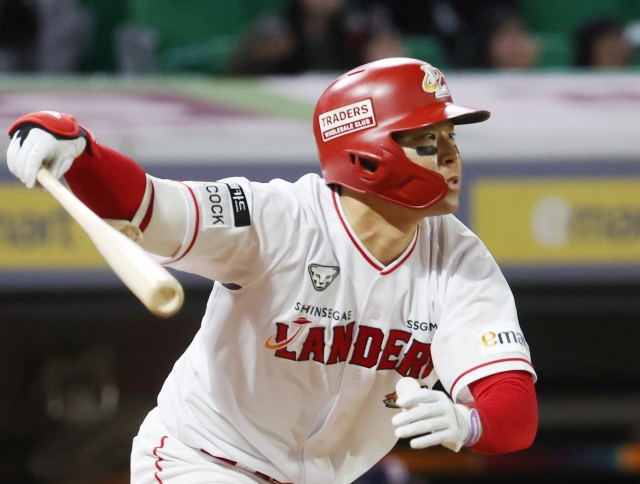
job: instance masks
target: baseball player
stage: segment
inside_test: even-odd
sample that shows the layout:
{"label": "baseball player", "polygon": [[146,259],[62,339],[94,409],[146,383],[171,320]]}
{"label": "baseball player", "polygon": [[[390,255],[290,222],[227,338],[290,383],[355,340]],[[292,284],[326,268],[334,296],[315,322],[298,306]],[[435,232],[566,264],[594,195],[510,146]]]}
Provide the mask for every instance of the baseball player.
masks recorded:
{"label": "baseball player", "polygon": [[[323,177],[310,173],[294,183],[278,180],[260,184],[239,177],[207,182],[177,182],[149,176],[132,160],[102,145],[70,115],[44,111],[25,115],[9,129],[8,167],[28,188],[35,187],[37,170],[43,163],[56,176],[64,175],[74,193],[101,217],[123,223],[144,249],[162,258],[165,265],[215,280],[200,330],[173,369],[133,443],[130,480],[134,483],[279,483],[316,484],[352,482],[391,450],[398,438],[408,438],[413,448],[441,445],[458,452],[463,446],[487,454],[511,452],[531,446],[537,427],[537,407],[529,348],[520,328],[512,294],[497,265],[481,241],[455,217],[461,184],[461,158],[455,142],[455,125],[485,121],[489,112],[454,104],[443,74],[429,63],[399,57],[366,64],[341,76],[322,93],[312,119]],[[420,382],[398,397],[394,387],[405,376]],[[439,379],[447,393],[432,388]]]}

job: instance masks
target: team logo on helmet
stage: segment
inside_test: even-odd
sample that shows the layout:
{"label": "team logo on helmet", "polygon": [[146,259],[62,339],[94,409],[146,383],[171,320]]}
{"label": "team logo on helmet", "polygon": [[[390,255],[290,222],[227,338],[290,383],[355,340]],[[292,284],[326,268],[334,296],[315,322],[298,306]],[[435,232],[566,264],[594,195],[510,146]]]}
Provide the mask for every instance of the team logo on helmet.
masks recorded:
{"label": "team logo on helmet", "polygon": [[314,289],[318,291],[324,291],[336,277],[340,271],[339,267],[331,266],[324,266],[316,264],[311,264],[307,267],[309,272]]}
{"label": "team logo on helmet", "polygon": [[450,97],[450,92],[447,86],[442,73],[440,70],[434,67],[429,64],[425,64],[420,67],[425,74],[422,84],[422,89],[428,93],[433,93],[436,98]]}

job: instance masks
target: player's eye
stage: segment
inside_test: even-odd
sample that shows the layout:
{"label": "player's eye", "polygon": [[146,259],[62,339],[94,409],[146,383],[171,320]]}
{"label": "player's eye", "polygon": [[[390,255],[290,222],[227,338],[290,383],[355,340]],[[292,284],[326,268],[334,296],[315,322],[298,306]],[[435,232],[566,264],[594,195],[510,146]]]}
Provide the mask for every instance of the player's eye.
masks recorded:
{"label": "player's eye", "polygon": [[438,150],[436,146],[435,146],[429,145],[431,146],[418,146],[416,149],[416,153],[420,156],[432,156],[437,154]]}

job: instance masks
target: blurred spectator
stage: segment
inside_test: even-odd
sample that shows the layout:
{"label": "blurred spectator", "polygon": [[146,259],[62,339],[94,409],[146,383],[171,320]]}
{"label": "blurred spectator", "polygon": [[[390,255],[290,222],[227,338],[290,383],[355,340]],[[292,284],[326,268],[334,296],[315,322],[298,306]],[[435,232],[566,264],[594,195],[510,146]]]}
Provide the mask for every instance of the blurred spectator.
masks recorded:
{"label": "blurred spectator", "polygon": [[0,0],[0,71],[9,72],[34,70],[36,63],[35,53],[37,44],[38,22],[35,0]]}
{"label": "blurred spectator", "polygon": [[82,54],[92,38],[93,22],[91,15],[74,0],[0,0],[0,71],[9,72],[20,72],[31,71],[53,73],[74,72]]}
{"label": "blurred spectator", "polygon": [[153,399],[122,399],[116,381],[116,368],[115,349],[109,345],[98,345],[84,349],[81,353],[70,356],[66,355],[48,360],[43,364],[40,377],[33,392],[41,397],[43,406],[50,423],[48,430],[35,442],[27,461],[28,472],[41,484],[112,484],[129,482],[128,476],[131,442],[147,412],[154,404]]}
{"label": "blurred spectator", "polygon": [[471,33],[475,47],[467,63],[468,67],[499,69],[524,69],[535,67],[539,59],[541,52],[540,44],[531,34],[526,27],[518,10],[510,5],[494,5],[479,11],[477,17],[471,26]]}
{"label": "blurred spectator", "polygon": [[90,43],[93,36],[93,19],[89,12],[81,6],[78,0],[37,0],[39,24],[37,64],[37,71],[51,73],[66,73],[75,71],[81,57]]}
{"label": "blurred spectator", "polygon": [[602,68],[619,68],[627,66],[630,62],[632,50],[624,35],[624,25],[616,19],[610,18],[598,18],[590,21],[581,27],[576,34],[576,65],[581,67]]}
{"label": "blurred spectator", "polygon": [[360,0],[367,5],[379,3],[389,10],[393,22],[404,36],[424,36],[436,38],[444,48],[451,66],[466,68],[520,69],[534,66],[539,58],[540,50],[538,43],[529,33],[520,15],[517,0],[485,0],[481,1],[461,0],[405,0],[401,2],[394,0]]}
{"label": "blurred spectator", "polygon": [[289,0],[282,17],[271,16],[263,18],[246,33],[236,54],[231,62],[230,71],[234,74],[294,74],[309,71],[343,71],[374,60],[403,55],[401,39],[380,8],[371,8],[354,12],[348,10],[346,0]]}
{"label": "blurred spectator", "polygon": [[425,36],[437,38],[441,42],[452,66],[458,64],[458,54],[461,37],[466,29],[466,24],[461,15],[459,2],[455,0],[405,0],[401,2],[394,0],[361,0],[362,4],[371,6],[377,4],[383,5],[388,11],[391,19],[403,36]]}

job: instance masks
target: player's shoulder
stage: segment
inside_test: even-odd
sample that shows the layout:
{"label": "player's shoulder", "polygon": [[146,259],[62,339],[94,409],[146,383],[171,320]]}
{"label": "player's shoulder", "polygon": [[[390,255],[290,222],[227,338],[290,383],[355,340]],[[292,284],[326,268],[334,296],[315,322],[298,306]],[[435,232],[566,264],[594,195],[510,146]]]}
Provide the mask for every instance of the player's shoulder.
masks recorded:
{"label": "player's shoulder", "polygon": [[425,218],[422,223],[422,228],[428,236],[426,242],[434,249],[436,245],[441,250],[450,255],[479,250],[483,253],[487,249],[476,234],[453,214],[449,214],[439,216]]}
{"label": "player's shoulder", "polygon": [[292,182],[281,179],[274,179],[269,182],[269,185],[278,187],[285,190],[290,190],[296,192],[300,191],[302,193],[314,193],[326,186],[323,179],[316,173],[309,173],[302,176],[298,179]]}
{"label": "player's shoulder", "polygon": [[292,182],[281,179],[272,179],[267,185],[271,190],[275,190],[283,196],[287,197],[303,205],[308,205],[315,206],[322,202],[326,198],[330,197],[330,189],[322,178],[317,174],[313,173],[309,173]]}
{"label": "player's shoulder", "polygon": [[301,200],[316,197],[323,192],[329,190],[321,177],[314,173],[309,173],[301,177],[297,180],[291,181],[279,178],[275,178],[267,182],[250,180],[243,177],[232,177],[221,179],[217,183],[238,185],[248,190],[254,194],[268,198],[273,197],[279,197],[296,199]]}
{"label": "player's shoulder", "polygon": [[250,208],[255,220],[272,220],[280,216],[293,223],[301,223],[307,227],[316,226],[319,220],[323,219],[326,211],[331,205],[331,190],[320,176],[314,173],[309,173],[294,181],[275,178],[267,182],[245,181],[247,189],[250,194]]}
{"label": "player's shoulder", "polygon": [[422,221],[422,225],[430,234],[443,233],[447,233],[450,237],[454,236],[461,237],[468,237],[477,239],[477,236],[461,221],[454,214],[446,214],[448,215],[443,215],[431,217],[427,217]]}

